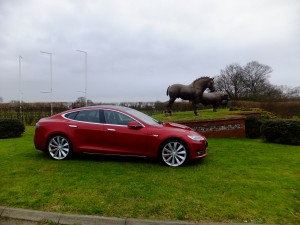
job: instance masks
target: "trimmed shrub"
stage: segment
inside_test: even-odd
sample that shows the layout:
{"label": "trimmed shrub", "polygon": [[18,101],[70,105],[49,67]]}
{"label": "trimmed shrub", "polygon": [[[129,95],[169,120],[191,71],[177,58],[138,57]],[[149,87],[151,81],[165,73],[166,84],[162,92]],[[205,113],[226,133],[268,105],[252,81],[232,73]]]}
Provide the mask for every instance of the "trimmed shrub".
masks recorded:
{"label": "trimmed shrub", "polygon": [[20,137],[25,130],[25,127],[23,123],[18,120],[12,119],[0,119],[0,139],[9,138]]}
{"label": "trimmed shrub", "polygon": [[300,121],[298,120],[269,120],[262,124],[261,129],[261,134],[264,140],[268,142],[283,144],[292,145],[300,145]]}
{"label": "trimmed shrub", "polygon": [[264,120],[261,119],[257,117],[253,116],[250,116],[246,118],[245,123],[245,127],[246,137],[255,139],[256,138],[260,138],[261,136],[261,127],[264,121]]}

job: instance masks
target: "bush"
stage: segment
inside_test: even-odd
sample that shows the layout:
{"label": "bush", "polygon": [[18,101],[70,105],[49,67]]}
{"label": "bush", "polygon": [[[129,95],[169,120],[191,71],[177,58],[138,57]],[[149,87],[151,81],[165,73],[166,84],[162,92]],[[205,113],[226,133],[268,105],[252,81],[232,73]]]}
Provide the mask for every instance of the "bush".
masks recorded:
{"label": "bush", "polygon": [[270,120],[262,124],[261,128],[261,132],[262,136],[265,140],[265,141],[270,142],[283,144],[292,145],[300,145],[300,121],[298,120]]}
{"label": "bush", "polygon": [[12,119],[0,119],[0,139],[9,138],[20,137],[25,130],[25,127],[23,123],[18,120]]}
{"label": "bush", "polygon": [[245,127],[246,137],[255,139],[256,138],[260,138],[261,136],[261,127],[263,123],[263,120],[255,116],[250,116],[246,118],[245,123]]}
{"label": "bush", "polygon": [[268,119],[277,119],[277,117],[274,113],[263,110],[261,112],[261,118]]}
{"label": "bush", "polygon": [[270,101],[266,102],[262,102],[244,101],[238,100],[240,101],[229,101],[229,107],[233,110],[243,108],[258,108],[271,112],[278,117],[283,118],[293,118],[291,117],[296,116],[300,117],[300,100],[294,99],[296,100],[291,100],[271,102]]}

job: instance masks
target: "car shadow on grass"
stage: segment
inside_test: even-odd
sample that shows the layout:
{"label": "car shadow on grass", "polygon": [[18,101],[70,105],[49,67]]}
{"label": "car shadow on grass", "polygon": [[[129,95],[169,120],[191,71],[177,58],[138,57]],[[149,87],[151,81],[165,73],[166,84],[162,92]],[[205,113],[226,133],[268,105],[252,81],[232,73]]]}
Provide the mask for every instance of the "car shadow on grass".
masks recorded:
{"label": "car shadow on grass", "polygon": [[[149,157],[129,156],[116,155],[96,154],[88,154],[84,153],[86,154],[74,154],[70,160],[82,160],[95,161],[99,161],[123,163],[144,164],[159,166],[166,167],[170,167],[159,161],[158,159]],[[194,159],[189,161],[188,163],[181,166],[179,167],[196,167],[200,165],[205,163],[205,158],[200,158],[202,159]]]}
{"label": "car shadow on grass", "polygon": [[[101,154],[79,153],[74,153],[71,158],[62,161],[80,161],[101,162],[122,163],[124,163],[141,164],[165,167],[169,167],[155,158],[147,157],[133,156],[113,155]],[[206,164],[207,163],[205,158],[200,158],[202,159],[196,159],[190,160],[187,164],[183,165],[179,167],[196,167],[202,164]],[[36,157],[43,160],[47,160],[56,161],[46,154],[47,153],[39,152],[41,153],[36,155]]]}
{"label": "car shadow on grass", "polygon": [[159,164],[159,163],[156,159],[147,157],[129,156],[116,155],[96,154],[80,153],[76,153],[68,160],[79,160],[92,161],[119,162],[135,163],[152,164]]}

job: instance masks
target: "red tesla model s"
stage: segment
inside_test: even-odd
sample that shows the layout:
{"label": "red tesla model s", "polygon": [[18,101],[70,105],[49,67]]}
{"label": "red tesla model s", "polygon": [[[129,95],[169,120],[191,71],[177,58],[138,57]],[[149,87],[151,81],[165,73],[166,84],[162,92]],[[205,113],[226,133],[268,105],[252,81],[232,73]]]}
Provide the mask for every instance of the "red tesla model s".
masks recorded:
{"label": "red tesla model s", "polygon": [[130,108],[118,106],[94,106],[90,107],[79,108],[63,112],[48,118],[41,119],[36,125],[34,140],[35,148],[48,153],[53,159],[62,160],[71,157],[72,153],[89,153],[110,154],[136,156],[152,157],[157,158],[167,165],[175,167],[186,163],[191,159],[206,157],[206,152],[207,142],[206,138],[189,127],[174,123],[165,123],[159,122],[147,115],[136,110]]}

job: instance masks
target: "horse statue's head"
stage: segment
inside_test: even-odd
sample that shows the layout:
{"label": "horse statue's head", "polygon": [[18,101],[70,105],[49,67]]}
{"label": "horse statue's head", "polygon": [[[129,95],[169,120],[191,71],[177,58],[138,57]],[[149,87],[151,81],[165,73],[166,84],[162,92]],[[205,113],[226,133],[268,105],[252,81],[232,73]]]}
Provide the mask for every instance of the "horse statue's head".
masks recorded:
{"label": "horse statue's head", "polygon": [[201,77],[197,79],[192,83],[192,86],[198,89],[200,89],[204,91],[205,90],[208,88],[211,92],[214,92],[215,91],[214,82],[214,78],[206,77]]}

